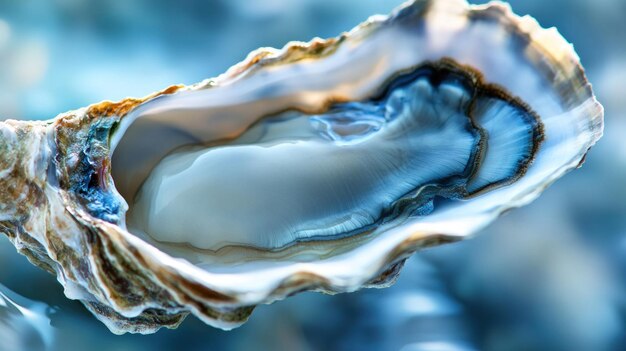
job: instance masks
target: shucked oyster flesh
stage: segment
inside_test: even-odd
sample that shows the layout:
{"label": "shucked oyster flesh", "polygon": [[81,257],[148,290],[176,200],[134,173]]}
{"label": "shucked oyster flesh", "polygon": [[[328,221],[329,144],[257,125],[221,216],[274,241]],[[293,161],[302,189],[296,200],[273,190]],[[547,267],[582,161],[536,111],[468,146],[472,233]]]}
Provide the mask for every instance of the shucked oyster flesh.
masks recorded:
{"label": "shucked oyster flesh", "polygon": [[[374,232],[382,225],[388,228],[404,224],[409,217],[424,216],[432,211],[434,197],[461,198],[517,178],[525,171],[543,137],[540,122],[527,107],[509,97],[498,87],[481,85],[477,77],[468,74],[450,62],[444,61],[435,64],[425,64],[392,80],[378,97],[361,102],[334,103],[322,115],[289,111],[265,117],[239,128],[244,132],[228,140],[210,141],[209,145],[176,148],[179,140],[169,136],[182,130],[170,125],[157,131],[159,136],[144,135],[154,130],[142,125],[139,138],[124,136],[112,160],[113,176],[118,188],[131,205],[126,219],[131,233],[140,233],[162,243],[184,244],[209,253],[231,246],[252,247],[264,252],[278,250],[304,242],[336,240]],[[145,156],[156,151],[147,144],[156,139],[175,143],[167,148],[175,150],[152,157]],[[498,150],[497,162],[482,162],[494,157],[491,150]],[[134,189],[124,185],[143,183],[136,195]],[[164,158],[154,166],[149,161]],[[211,119],[211,110],[206,110],[207,120]]]}
{"label": "shucked oyster flesh", "polygon": [[243,324],[256,304],[273,302],[301,290],[346,292],[369,286],[391,285],[407,256],[421,247],[458,240],[482,228],[505,210],[528,203],[565,172],[581,164],[586,152],[602,135],[602,107],[596,101],[574,51],[556,31],[542,29],[532,18],[514,16],[506,5],[471,6],[460,0],[407,2],[388,17],[377,16],[338,38],[289,44],[281,50],[260,49],[222,75],[190,87],[174,86],[145,98],[102,103],[66,113],[46,122],[1,122],[0,193],[1,228],[21,252],[38,265],[56,275],[70,298],[79,299],[114,332],[153,332],[164,326],[175,327],[191,312],[209,324],[226,329]]}

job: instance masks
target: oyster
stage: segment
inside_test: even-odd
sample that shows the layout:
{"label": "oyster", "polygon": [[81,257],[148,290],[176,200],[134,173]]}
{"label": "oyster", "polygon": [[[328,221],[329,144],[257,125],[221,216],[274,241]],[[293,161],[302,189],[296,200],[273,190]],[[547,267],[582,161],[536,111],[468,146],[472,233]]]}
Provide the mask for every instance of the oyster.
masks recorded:
{"label": "oyster", "polygon": [[273,302],[305,289],[336,293],[392,284],[407,256],[419,248],[459,240],[479,230],[506,210],[530,202],[553,181],[582,163],[587,150],[602,136],[603,114],[571,46],[553,29],[543,29],[530,17],[516,17],[506,4],[471,6],[460,0],[419,0],[406,3],[387,17],[376,16],[337,38],[289,44],[281,50],[260,49],[219,77],[191,86],[173,86],[142,99],[98,103],[42,122],[7,121],[0,123],[0,226],[18,249],[37,265],[57,276],[68,298],[79,300],[114,332],[152,333],[162,327],[176,327],[190,312],[212,326],[228,329],[243,324],[257,304]]}

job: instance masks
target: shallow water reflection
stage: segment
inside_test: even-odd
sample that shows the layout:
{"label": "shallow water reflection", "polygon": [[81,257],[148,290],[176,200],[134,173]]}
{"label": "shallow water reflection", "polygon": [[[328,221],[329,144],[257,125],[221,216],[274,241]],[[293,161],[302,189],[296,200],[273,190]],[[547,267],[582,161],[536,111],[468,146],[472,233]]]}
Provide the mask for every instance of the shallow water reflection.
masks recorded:
{"label": "shallow water reflection", "polygon": [[13,292],[0,283],[0,350],[15,351],[43,351],[52,350],[55,335],[55,331],[50,324],[50,320],[48,316],[53,310],[45,304],[27,299]]}

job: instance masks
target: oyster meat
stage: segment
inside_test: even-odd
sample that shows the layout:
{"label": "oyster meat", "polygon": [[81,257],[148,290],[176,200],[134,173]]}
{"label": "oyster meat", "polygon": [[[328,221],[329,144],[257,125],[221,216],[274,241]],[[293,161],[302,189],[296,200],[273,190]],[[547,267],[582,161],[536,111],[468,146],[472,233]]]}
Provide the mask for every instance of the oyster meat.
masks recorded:
{"label": "oyster meat", "polygon": [[408,255],[423,247],[459,240],[479,230],[506,210],[528,203],[557,178],[581,164],[588,149],[602,136],[603,114],[572,48],[554,29],[543,29],[531,17],[517,17],[505,3],[471,6],[461,0],[409,1],[388,16],[374,16],[348,33],[332,39],[291,43],[280,50],[261,48],[222,75],[191,86],[173,86],[144,98],[95,104],[42,122],[9,121],[0,122],[0,226],[16,247],[35,264],[56,275],[69,298],[78,299],[114,332],[152,333],[162,327],[176,327],[190,312],[212,326],[228,329],[243,324],[257,304],[273,302],[305,289],[336,293],[392,284]]}

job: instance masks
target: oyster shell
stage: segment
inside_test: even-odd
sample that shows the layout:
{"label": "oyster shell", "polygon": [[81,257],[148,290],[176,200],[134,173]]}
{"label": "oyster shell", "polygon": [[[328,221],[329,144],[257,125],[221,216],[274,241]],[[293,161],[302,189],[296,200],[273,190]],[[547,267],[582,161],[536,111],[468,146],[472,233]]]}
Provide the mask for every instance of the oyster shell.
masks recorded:
{"label": "oyster shell", "polygon": [[305,289],[334,293],[392,284],[406,257],[419,248],[459,240],[479,230],[504,211],[528,203],[557,178],[581,164],[588,149],[602,136],[602,112],[571,46],[554,29],[544,30],[530,17],[516,17],[506,4],[471,6],[460,0],[408,2],[387,17],[377,16],[337,38],[289,44],[281,50],[259,49],[221,76],[192,86],[173,86],[145,98],[95,104],[42,122],[7,121],[0,123],[0,224],[3,232],[30,261],[57,276],[69,298],[78,299],[114,332],[152,333],[162,327],[176,327],[190,312],[212,326],[228,329],[243,324],[257,304],[273,302]]}

